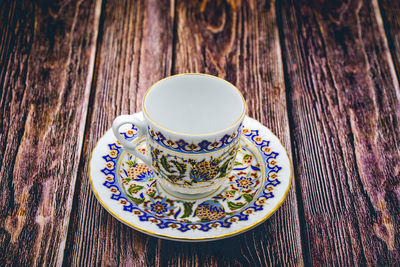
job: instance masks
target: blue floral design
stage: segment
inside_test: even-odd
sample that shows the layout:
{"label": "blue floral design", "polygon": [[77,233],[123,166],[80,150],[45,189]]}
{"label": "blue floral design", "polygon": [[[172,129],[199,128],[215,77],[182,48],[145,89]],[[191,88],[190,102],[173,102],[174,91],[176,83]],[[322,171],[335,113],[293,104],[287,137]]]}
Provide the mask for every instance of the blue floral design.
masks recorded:
{"label": "blue floral design", "polygon": [[154,173],[150,170],[144,173],[142,173],[136,176],[138,178],[134,180],[136,181],[145,182],[146,182],[151,179],[154,178]]}
{"label": "blue floral design", "polygon": [[161,132],[156,132],[149,127],[148,128],[149,135],[152,140],[165,148],[180,152],[189,153],[196,153],[194,154],[203,153],[207,153],[225,148],[234,142],[239,138],[242,127],[241,123],[236,130],[232,135],[224,135],[221,139],[214,142],[210,142],[206,140],[204,140],[197,144],[190,144],[182,139],[175,141],[168,140]]}
{"label": "blue floral design", "polygon": [[168,204],[165,202],[166,198],[165,196],[161,201],[154,201],[153,198],[150,198],[152,202],[149,207],[145,208],[146,212],[150,213],[152,215],[159,216],[163,216],[168,217],[166,213],[168,210],[176,208],[174,206],[168,207]]}
{"label": "blue floral design", "polygon": [[252,173],[249,173],[245,176],[239,176],[236,174],[233,175],[238,178],[231,182],[229,183],[234,187],[236,186],[239,191],[239,193],[241,193],[243,189],[249,189],[254,190],[256,189],[252,186],[256,183],[253,182],[252,176],[251,178],[250,175]]}

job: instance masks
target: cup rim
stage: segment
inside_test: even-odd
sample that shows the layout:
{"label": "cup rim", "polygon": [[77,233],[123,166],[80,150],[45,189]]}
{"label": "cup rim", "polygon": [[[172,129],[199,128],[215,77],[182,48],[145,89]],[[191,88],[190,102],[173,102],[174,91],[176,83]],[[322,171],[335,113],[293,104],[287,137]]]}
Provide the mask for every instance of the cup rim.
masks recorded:
{"label": "cup rim", "polygon": [[[246,103],[244,98],[242,94],[237,87],[228,81],[222,78],[213,75],[202,73],[181,73],[179,74],[171,75],[162,79],[158,81],[148,88],[143,97],[142,102],[142,109],[145,116],[148,119],[154,124],[158,127],[169,132],[179,135],[186,136],[206,136],[215,135],[223,132],[227,130],[232,128],[241,121],[242,121],[245,115],[246,107]],[[165,80],[175,77],[182,76],[186,76],[189,75],[197,75],[206,76],[219,79],[220,80],[232,86],[237,92],[240,96],[242,100],[243,104],[243,109],[240,116],[239,117],[235,122],[228,126],[220,130],[212,132],[200,134],[192,134],[184,133],[172,130],[160,125],[152,119],[149,115],[146,110],[145,101],[146,97],[153,87],[162,82]]]}

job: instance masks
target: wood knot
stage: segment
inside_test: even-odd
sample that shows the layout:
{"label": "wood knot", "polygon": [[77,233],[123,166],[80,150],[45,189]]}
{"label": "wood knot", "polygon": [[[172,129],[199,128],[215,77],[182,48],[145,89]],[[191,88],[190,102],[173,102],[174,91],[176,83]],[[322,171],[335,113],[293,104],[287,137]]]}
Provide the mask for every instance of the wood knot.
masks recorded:
{"label": "wood knot", "polygon": [[221,1],[207,3],[210,1],[206,0],[205,0],[201,3],[200,10],[202,18],[206,25],[207,30],[215,34],[220,32],[224,29],[226,21],[226,7],[224,3],[221,3]]}

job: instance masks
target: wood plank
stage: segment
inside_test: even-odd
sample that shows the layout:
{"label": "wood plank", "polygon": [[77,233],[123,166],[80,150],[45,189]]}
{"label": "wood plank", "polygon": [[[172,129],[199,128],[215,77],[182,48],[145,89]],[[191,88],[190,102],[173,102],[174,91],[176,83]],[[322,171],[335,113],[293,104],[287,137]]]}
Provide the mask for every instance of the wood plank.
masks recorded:
{"label": "wood plank", "polygon": [[[380,12],[382,16],[383,23],[385,27],[386,32],[388,41],[388,45],[392,53],[393,62],[397,72],[397,77],[399,80],[400,74],[400,16],[399,18],[400,10],[400,1],[379,0],[380,8]],[[377,13],[379,17],[379,12],[377,12]],[[378,3],[375,4],[377,7]]]}
{"label": "wood plank", "polygon": [[400,225],[400,144],[399,133],[400,111],[399,86],[383,28],[376,1],[324,1],[299,1],[285,0],[282,4],[281,15],[284,40],[284,58],[287,66],[290,114],[293,126],[294,156],[306,220],[305,235],[308,239],[313,265],[386,266],[400,262],[400,245],[398,241]]}
{"label": "wood plank", "polygon": [[[259,120],[270,128],[280,137],[287,149],[291,151],[287,112],[284,79],[274,1],[261,1],[245,3],[238,1],[177,1],[177,28],[174,73],[191,72],[203,72],[219,76],[226,79],[236,85],[240,89],[247,101],[249,115]],[[161,245],[162,258],[161,265],[182,266],[226,266],[241,265],[245,266],[284,265],[303,265],[303,261],[298,213],[294,185],[288,198],[282,207],[266,222],[255,229],[241,235],[224,240],[207,243],[195,243],[187,244],[169,241],[163,241]]]}
{"label": "wood plank", "polygon": [[0,115],[1,119],[0,124],[0,186],[2,191],[0,195],[0,264],[20,266],[51,265],[61,264],[66,239],[83,136],[94,61],[100,6],[100,1],[70,1],[65,3],[21,1],[2,1],[0,8],[1,23],[0,28]]}
{"label": "wood plank", "polygon": [[147,236],[126,226],[115,219],[99,204],[91,190],[88,178],[88,162],[90,158],[90,154],[99,138],[110,128],[114,118],[121,114],[129,114],[141,110],[141,101],[144,93],[149,86],[158,80],[169,75],[171,70],[174,11],[174,4],[167,1],[155,1],[104,1],[102,11],[99,43],[96,64],[95,80],[90,103],[91,109],[88,118],[85,140],[79,172],[76,198],[68,240],[66,248],[64,265],[69,266],[118,266],[140,266],[144,265],[153,266],[158,264],[160,250],[159,245],[161,240]]}

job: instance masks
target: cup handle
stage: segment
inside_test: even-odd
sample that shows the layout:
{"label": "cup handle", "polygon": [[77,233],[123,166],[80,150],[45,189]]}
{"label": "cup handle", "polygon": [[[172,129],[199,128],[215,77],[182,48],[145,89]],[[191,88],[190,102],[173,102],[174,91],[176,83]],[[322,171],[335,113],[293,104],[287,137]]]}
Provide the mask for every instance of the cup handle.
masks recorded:
{"label": "cup handle", "polygon": [[142,112],[139,112],[132,115],[121,115],[116,118],[113,123],[112,128],[113,132],[115,136],[122,145],[127,152],[131,153],[140,159],[147,165],[151,168],[151,158],[148,153],[144,155],[137,150],[137,143],[132,143],[127,140],[120,134],[119,129],[122,125],[129,124],[134,124],[138,130],[137,137],[145,136],[147,130],[147,126],[142,116]]}

